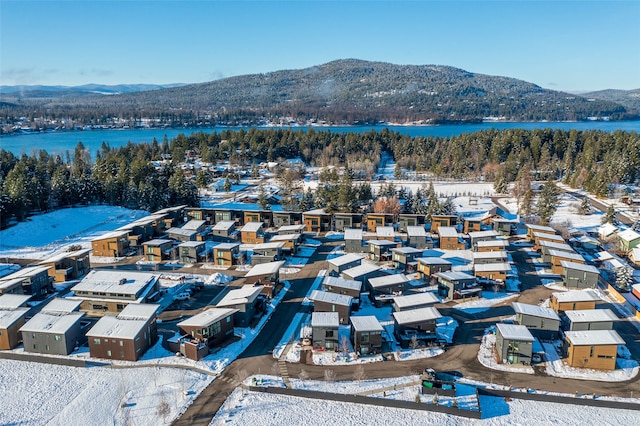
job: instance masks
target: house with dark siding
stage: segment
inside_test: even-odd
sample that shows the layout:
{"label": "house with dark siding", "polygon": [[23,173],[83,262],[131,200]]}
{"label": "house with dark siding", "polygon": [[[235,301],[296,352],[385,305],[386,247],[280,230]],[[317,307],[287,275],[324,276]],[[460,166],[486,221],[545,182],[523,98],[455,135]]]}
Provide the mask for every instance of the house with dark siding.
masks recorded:
{"label": "house with dark siding", "polygon": [[512,302],[512,306],[516,315],[516,323],[527,327],[533,335],[541,339],[550,340],[557,338],[560,327],[560,318],[553,309],[544,307],[516,302]]}
{"label": "house with dark siding", "polygon": [[355,316],[351,318],[351,336],[354,349],[360,356],[364,356],[372,354],[377,354],[382,352],[382,339],[383,327],[375,316]]}

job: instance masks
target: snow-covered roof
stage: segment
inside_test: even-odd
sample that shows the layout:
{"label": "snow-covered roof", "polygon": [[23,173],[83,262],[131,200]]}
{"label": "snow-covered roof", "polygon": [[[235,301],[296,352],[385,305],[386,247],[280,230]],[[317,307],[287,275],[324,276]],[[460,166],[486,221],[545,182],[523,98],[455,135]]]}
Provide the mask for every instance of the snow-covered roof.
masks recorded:
{"label": "snow-covered roof", "polygon": [[506,251],[491,251],[489,252],[473,252],[473,258],[474,260],[479,259],[492,259],[496,258],[505,259],[507,258],[507,254]]}
{"label": "snow-covered roof", "polygon": [[201,227],[206,224],[206,220],[200,220],[192,219],[187,222],[187,223],[183,225],[181,229],[186,230],[196,231]]}
{"label": "snow-covered roof", "polygon": [[313,209],[315,210],[311,210],[304,212],[303,211],[303,215],[328,215],[328,213],[323,209]]}
{"label": "snow-covered roof", "polygon": [[563,237],[559,235],[554,234],[550,234],[534,232],[533,235],[536,240],[539,239],[544,239],[556,241],[560,242],[564,242],[565,241]]}
{"label": "snow-covered roof", "polygon": [[493,230],[488,230],[484,231],[473,231],[468,233],[468,234],[471,239],[482,238],[496,238],[500,235],[497,231]]}
{"label": "snow-covered roof", "polygon": [[85,313],[78,312],[62,313],[54,313],[40,312],[24,324],[20,329],[21,332],[33,332],[57,334],[63,334],[72,327],[84,317]]}
{"label": "snow-covered roof", "polygon": [[29,295],[7,294],[2,294],[0,297],[0,310],[10,310],[18,308],[26,304],[26,302],[32,297]]}
{"label": "snow-covered roof", "polygon": [[409,282],[408,278],[403,274],[390,274],[379,277],[371,278],[370,277],[369,282],[370,286],[375,289],[390,286],[392,286]]}
{"label": "snow-covered roof", "polygon": [[134,295],[149,285],[157,280],[158,276],[151,273],[119,270],[92,270],[77,284],[70,290],[76,292],[80,291],[95,292],[112,293]]}
{"label": "snow-covered roof", "polygon": [[401,247],[397,248],[393,248],[392,251],[393,253],[406,254],[404,255],[409,254],[421,253],[424,251],[423,250],[412,247]]}
{"label": "snow-covered roof", "polygon": [[369,262],[362,262],[361,264],[355,267],[346,270],[341,273],[347,276],[353,278],[365,275],[379,270],[381,268],[376,265]]}
{"label": "snow-covered roof", "polygon": [[115,231],[111,231],[91,239],[92,243],[94,241],[98,241],[106,239],[116,238],[120,238],[128,235],[130,231],[128,230],[117,230]]}
{"label": "snow-covered roof", "polygon": [[185,320],[178,323],[177,324],[178,327],[206,327],[218,321],[234,314],[238,309],[224,308],[217,308],[213,307],[201,312]]}
{"label": "snow-covered roof", "polygon": [[204,245],[207,243],[204,241],[188,241],[186,242],[181,243],[176,247],[189,247],[196,248],[202,245]]}
{"label": "snow-covered roof", "polygon": [[598,234],[603,237],[607,237],[617,232],[618,232],[618,228],[614,225],[610,223],[606,223],[606,224],[601,225],[598,230]]}
{"label": "snow-covered roof", "polygon": [[55,298],[50,302],[48,303],[42,308],[41,312],[56,313],[68,313],[72,312],[77,311],[82,303],[82,300],[75,299],[61,298]]}
{"label": "snow-covered roof", "polygon": [[631,229],[626,229],[628,230],[623,231],[618,234],[619,239],[627,242],[631,242],[640,239],[640,234],[637,232]]}
{"label": "snow-covered roof", "polygon": [[576,310],[564,311],[569,320],[573,323],[585,323],[600,322],[617,321],[618,319],[616,315],[609,309],[591,309],[587,310]]}
{"label": "snow-covered roof", "polygon": [[378,331],[382,332],[383,330],[382,326],[376,317],[371,315],[372,316],[351,316],[350,319],[351,322],[355,331],[361,332],[368,331]]}
{"label": "snow-covered roof", "polygon": [[269,242],[265,243],[262,243],[254,245],[253,249],[254,251],[261,250],[269,250],[282,248],[286,245],[285,244],[284,242]]}
{"label": "snow-covered roof", "polygon": [[353,253],[349,253],[342,256],[327,260],[329,264],[336,266],[340,266],[354,262],[359,261],[361,261],[364,257],[364,256],[357,254]]}
{"label": "snow-covered roof", "polygon": [[90,338],[109,338],[134,339],[142,330],[146,326],[147,322],[146,320],[137,320],[121,319],[112,315],[106,315],[98,320],[98,322],[85,334]]}
{"label": "snow-covered roof", "polygon": [[556,250],[568,252],[574,252],[573,248],[569,245],[565,243],[560,243],[549,241],[540,241],[538,246],[552,250]]}
{"label": "snow-covered roof", "polygon": [[397,243],[392,241],[384,240],[369,240],[368,239],[367,244],[375,246],[381,246],[379,247],[386,246],[397,246]]}
{"label": "snow-covered roof", "polygon": [[418,306],[428,304],[434,304],[440,302],[439,298],[432,292],[423,292],[414,294],[393,297],[394,302],[400,309],[404,308],[408,308],[414,306]]}
{"label": "snow-covered roof", "polygon": [[509,246],[509,242],[507,240],[501,239],[498,239],[494,240],[488,240],[480,241],[476,244],[478,248],[491,247],[501,247],[503,248]]}
{"label": "snow-covered roof", "polygon": [[631,250],[629,254],[630,259],[631,259],[637,262],[640,262],[640,247],[636,247]]}
{"label": "snow-covered roof", "polygon": [[591,265],[582,264],[568,261],[561,261],[560,263],[563,268],[582,271],[595,274],[599,274],[599,270],[595,267]]}
{"label": "snow-covered roof", "polygon": [[438,310],[433,307],[427,307],[423,308],[397,312],[393,312],[393,315],[397,323],[401,325],[406,325],[413,324],[425,321],[434,320],[438,319],[442,317]]}
{"label": "snow-covered roof", "polygon": [[614,345],[625,344],[625,342],[615,330],[587,330],[583,331],[566,331],[565,334],[566,339],[574,346],[609,345]]}
{"label": "snow-covered roof", "polygon": [[22,318],[29,312],[30,308],[24,307],[18,307],[20,308],[8,309],[0,309],[0,329],[6,329],[12,326],[16,322]]}
{"label": "snow-covered roof", "polygon": [[300,224],[296,225],[285,225],[278,228],[278,232],[300,232],[304,230],[305,226],[306,225]]}
{"label": "snow-covered roof", "polygon": [[242,245],[239,243],[223,243],[216,245],[214,248],[218,250],[231,250]]}
{"label": "snow-covered roof", "polygon": [[395,234],[394,229],[392,226],[378,226],[376,229],[376,233],[379,238],[392,237],[394,237]]}
{"label": "snow-covered roof", "polygon": [[497,323],[496,326],[498,332],[502,335],[504,339],[518,341],[533,342],[534,338],[526,326],[522,325],[513,324]]}
{"label": "snow-covered roof", "polygon": [[344,230],[344,239],[347,240],[362,240],[363,238],[363,230],[361,229],[354,229],[350,228]]}
{"label": "snow-covered roof", "polygon": [[415,259],[420,263],[426,265],[451,265],[453,264],[449,261],[445,259],[438,257],[423,257]]}
{"label": "snow-covered roof", "polygon": [[285,234],[275,235],[269,240],[272,242],[288,241],[293,240],[298,240],[301,238],[301,234],[297,233],[292,233],[294,234]]}
{"label": "snow-covered roof", "polygon": [[239,288],[230,290],[216,305],[218,307],[224,307],[252,303],[258,296],[264,288],[264,286],[245,285]]}
{"label": "snow-covered roof", "polygon": [[313,327],[328,327],[339,328],[339,312],[312,312],[311,325]]}
{"label": "snow-covered roof", "polygon": [[408,226],[406,227],[407,231],[407,235],[410,237],[426,237],[427,235],[426,231],[424,227],[425,226]]}
{"label": "snow-covered roof", "polygon": [[29,278],[35,276],[46,271],[51,268],[48,266],[29,266],[31,267],[26,267],[19,270],[13,273],[2,278],[2,280],[11,280],[19,278],[22,279]]}
{"label": "snow-covered roof", "polygon": [[551,233],[554,234],[556,233],[555,229],[551,227],[547,226],[538,225],[532,224],[526,224],[525,226],[529,229],[535,232]]}
{"label": "snow-covered roof", "polygon": [[554,296],[558,302],[562,303],[565,302],[578,302],[595,301],[599,301],[600,297],[592,291],[588,290],[572,290],[564,292],[555,292],[551,295]]}
{"label": "snow-covered roof", "polygon": [[456,228],[454,227],[438,227],[437,231],[440,237],[458,237],[458,233]]}
{"label": "snow-covered roof", "polygon": [[262,222],[248,222],[241,228],[241,232],[257,232],[264,227],[264,223]]}
{"label": "snow-covered roof", "polygon": [[351,296],[334,293],[325,291],[313,290],[309,298],[311,300],[315,302],[322,302],[339,305],[346,306],[350,306],[353,298]]}
{"label": "snow-covered roof", "polygon": [[474,280],[476,280],[474,276],[462,271],[448,271],[444,272],[439,272],[435,274],[438,277],[440,277],[448,281]]}
{"label": "snow-covered roof", "polygon": [[581,255],[577,253],[573,252],[562,251],[556,250],[549,250],[548,253],[550,256],[564,259],[581,260],[584,262],[584,257]]}
{"label": "snow-covered roof", "polygon": [[232,228],[233,227],[235,227],[236,223],[237,222],[229,220],[227,221],[221,221],[215,224],[213,228],[214,231],[226,231]]}
{"label": "snow-covered roof", "polygon": [[82,249],[70,252],[64,252],[48,258],[38,263],[40,265],[42,265],[50,263],[54,263],[67,258],[71,258],[83,256],[88,254],[92,251],[89,247],[88,249]]}
{"label": "snow-covered roof", "polygon": [[276,262],[271,262],[260,264],[254,266],[246,273],[245,277],[248,277],[264,275],[273,274],[279,271],[280,268],[284,265],[285,261],[274,261]]}
{"label": "snow-covered roof", "polygon": [[516,302],[512,302],[512,306],[514,310],[517,314],[521,314],[526,315],[560,321],[560,319],[556,312],[553,309],[540,306],[527,304]]}
{"label": "snow-covered roof", "polygon": [[131,303],[126,305],[123,310],[116,317],[121,320],[141,320],[146,321],[155,316],[160,308],[160,305],[156,304]]}
{"label": "snow-covered roof", "polygon": [[172,235],[178,235],[182,236],[189,237],[197,233],[197,231],[193,230],[174,227],[172,227],[167,230],[167,234]]}
{"label": "snow-covered roof", "polygon": [[362,287],[362,283],[358,281],[354,280],[350,280],[339,277],[325,276],[322,282],[323,286],[328,286],[347,289],[360,291]]}
{"label": "snow-covered roof", "polygon": [[174,241],[167,239],[153,239],[143,243],[143,245],[148,246],[161,246],[166,244],[170,244]]}
{"label": "snow-covered roof", "polygon": [[475,272],[507,272],[511,270],[510,264],[502,262],[504,263],[501,263],[475,264],[473,267]]}

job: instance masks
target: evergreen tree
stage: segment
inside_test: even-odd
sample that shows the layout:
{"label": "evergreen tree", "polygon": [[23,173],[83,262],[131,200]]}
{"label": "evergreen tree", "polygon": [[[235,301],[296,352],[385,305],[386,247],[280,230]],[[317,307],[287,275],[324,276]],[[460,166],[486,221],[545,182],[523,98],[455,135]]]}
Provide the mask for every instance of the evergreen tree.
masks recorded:
{"label": "evergreen tree", "polygon": [[584,215],[588,215],[591,211],[591,204],[588,198],[588,197],[585,196],[582,200],[579,209],[579,214]]}
{"label": "evergreen tree", "polygon": [[504,166],[500,166],[497,171],[494,183],[494,189],[496,193],[501,194],[506,194],[508,190],[508,184],[505,167]]}
{"label": "evergreen tree", "polygon": [[559,189],[551,178],[549,178],[542,187],[541,193],[538,202],[537,212],[541,219],[542,225],[547,225],[557,208],[559,193]]}
{"label": "evergreen tree", "polygon": [[609,205],[606,211],[601,220],[601,223],[604,224],[609,223],[614,224],[615,220],[615,209],[613,205]]}
{"label": "evergreen tree", "polygon": [[626,290],[628,291],[634,282],[631,269],[626,266],[623,266],[615,269],[616,277],[616,286],[622,290]]}
{"label": "evergreen tree", "polygon": [[271,207],[267,197],[267,194],[263,184],[262,186],[262,183],[259,187],[258,204],[262,210],[270,210]]}

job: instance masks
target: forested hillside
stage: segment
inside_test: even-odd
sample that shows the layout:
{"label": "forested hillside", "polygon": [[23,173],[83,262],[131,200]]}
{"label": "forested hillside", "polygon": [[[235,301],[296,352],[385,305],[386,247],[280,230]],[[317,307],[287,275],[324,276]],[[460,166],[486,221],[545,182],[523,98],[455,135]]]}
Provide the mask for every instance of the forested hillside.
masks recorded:
{"label": "forested hillside", "polygon": [[20,117],[58,119],[72,119],[82,125],[102,125],[111,123],[114,117],[135,119],[152,118],[152,125],[170,125],[240,124],[295,121],[299,123],[322,122],[329,124],[344,124],[390,122],[397,123],[479,121],[488,116],[517,121],[556,121],[583,120],[589,117],[617,119],[634,118],[633,112],[616,103],[599,100],[588,100],[580,96],[544,89],[534,84],[510,78],[477,74],[451,67],[431,65],[415,66],[353,60],[340,60],[309,68],[240,76],[199,84],[149,91],[106,96],[66,93],[64,97],[21,96],[18,92],[0,96],[0,117],[9,123]]}
{"label": "forested hillside", "polygon": [[[390,131],[359,133],[333,133],[329,131],[272,129],[264,130],[251,129],[208,134],[199,132],[149,144],[132,144],[116,149],[104,144],[93,162],[80,142],[74,152],[66,155],[49,155],[44,149],[32,155],[17,156],[0,149],[0,215],[4,225],[13,218],[22,219],[32,212],[79,204],[101,203],[153,210],[177,204],[198,205],[197,187],[204,187],[212,181],[213,166],[219,162],[229,162],[228,175],[237,180],[237,171],[255,172],[257,162],[299,157],[307,164],[315,166],[345,166],[349,173],[337,173],[335,169],[320,175],[321,185],[317,191],[289,201],[287,208],[303,210],[318,207],[345,210],[355,208],[354,200],[370,201],[371,191],[368,182],[375,175],[382,152],[391,152],[398,165],[398,177],[408,171],[417,171],[422,179],[455,178],[492,181],[500,192],[505,192],[509,182],[560,178],[573,187],[586,189],[598,195],[606,195],[612,183],[632,183],[640,180],[640,135],[634,132],[568,131],[547,129],[525,130],[489,130],[447,138],[427,137],[414,138]],[[199,169],[183,161],[198,157],[205,165]],[[301,176],[284,174],[285,180],[300,180]],[[384,189],[388,195],[393,194],[393,187]]]}

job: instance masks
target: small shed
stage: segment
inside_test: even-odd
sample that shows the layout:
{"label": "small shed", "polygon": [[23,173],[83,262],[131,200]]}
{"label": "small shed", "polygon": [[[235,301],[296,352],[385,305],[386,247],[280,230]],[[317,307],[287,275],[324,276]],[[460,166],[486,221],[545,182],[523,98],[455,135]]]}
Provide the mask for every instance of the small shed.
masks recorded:
{"label": "small shed", "polygon": [[496,341],[495,345],[498,361],[502,363],[515,364],[521,363],[527,365],[531,364],[533,345],[535,339],[527,327],[520,325],[498,323],[496,326]]}

